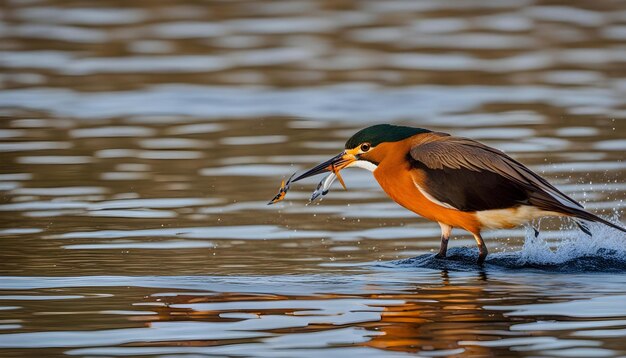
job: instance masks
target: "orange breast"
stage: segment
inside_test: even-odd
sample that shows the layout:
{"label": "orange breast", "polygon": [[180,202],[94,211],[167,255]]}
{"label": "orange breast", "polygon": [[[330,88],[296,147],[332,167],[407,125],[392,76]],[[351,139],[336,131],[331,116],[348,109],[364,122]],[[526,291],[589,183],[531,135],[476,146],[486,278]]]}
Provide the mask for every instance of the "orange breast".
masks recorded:
{"label": "orange breast", "polygon": [[402,206],[429,220],[443,223],[457,228],[461,228],[473,233],[479,233],[481,225],[474,212],[463,212],[458,210],[445,207],[435,203],[424,196],[416,186],[416,184],[424,188],[424,180],[423,173],[418,170],[411,168],[406,158],[402,153],[408,153],[408,148],[407,143],[397,142],[395,143],[384,143],[392,145],[397,148],[389,148],[388,153],[378,166],[374,173],[375,177],[382,188],[393,200]]}

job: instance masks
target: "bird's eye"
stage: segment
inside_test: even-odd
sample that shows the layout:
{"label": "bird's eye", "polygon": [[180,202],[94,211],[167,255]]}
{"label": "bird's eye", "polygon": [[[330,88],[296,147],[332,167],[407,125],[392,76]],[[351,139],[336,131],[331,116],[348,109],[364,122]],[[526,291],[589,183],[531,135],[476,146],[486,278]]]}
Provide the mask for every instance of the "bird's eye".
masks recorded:
{"label": "bird's eye", "polygon": [[372,146],[368,143],[363,143],[360,148],[361,151],[363,152],[367,152],[371,147]]}

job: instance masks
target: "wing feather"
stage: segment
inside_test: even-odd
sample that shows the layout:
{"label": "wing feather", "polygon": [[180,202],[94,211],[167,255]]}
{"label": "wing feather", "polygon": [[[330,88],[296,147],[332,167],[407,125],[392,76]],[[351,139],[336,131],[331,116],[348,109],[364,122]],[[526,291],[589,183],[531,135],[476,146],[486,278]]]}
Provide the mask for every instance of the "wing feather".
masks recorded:
{"label": "wing feather", "polygon": [[[581,209],[581,205],[560,191],[544,179],[517,161],[500,151],[473,140],[460,137],[437,135],[423,136],[421,141],[412,147],[409,154],[412,159],[433,172],[443,173],[452,170],[476,172],[488,172],[509,181],[514,189],[518,187],[525,191],[529,203],[547,210],[566,212]],[[441,189],[437,198],[446,203],[446,198],[442,197]],[[487,185],[482,185],[483,190],[488,190]],[[494,193],[484,192],[483,195],[489,195]],[[499,182],[499,185],[506,185],[506,183]]]}

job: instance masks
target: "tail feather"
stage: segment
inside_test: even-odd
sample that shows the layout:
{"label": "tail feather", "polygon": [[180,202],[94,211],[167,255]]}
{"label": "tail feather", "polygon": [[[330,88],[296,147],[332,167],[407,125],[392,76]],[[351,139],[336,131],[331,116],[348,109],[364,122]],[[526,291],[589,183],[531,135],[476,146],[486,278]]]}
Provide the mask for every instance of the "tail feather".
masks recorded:
{"label": "tail feather", "polygon": [[592,236],[592,234],[587,224],[581,221],[582,220],[577,220],[575,219],[574,221],[581,231],[582,231],[589,236]]}
{"label": "tail feather", "polygon": [[[626,228],[617,225],[596,215],[591,213],[584,210],[574,210],[573,216],[577,218],[586,220],[594,222],[598,222],[626,233]],[[580,222],[579,224],[577,220],[577,224],[580,228]],[[583,231],[587,232],[581,228]]]}
{"label": "tail feather", "polygon": [[[554,196],[542,191],[535,191],[529,193],[528,201],[530,204],[547,211],[552,211],[564,214],[572,217],[578,219],[581,219],[593,222],[598,222],[626,233],[626,228],[619,226],[585,210],[582,206],[578,207],[574,207],[569,205],[565,205],[557,200]],[[577,219],[576,224],[581,228],[581,230],[590,235],[588,228],[583,228]]]}

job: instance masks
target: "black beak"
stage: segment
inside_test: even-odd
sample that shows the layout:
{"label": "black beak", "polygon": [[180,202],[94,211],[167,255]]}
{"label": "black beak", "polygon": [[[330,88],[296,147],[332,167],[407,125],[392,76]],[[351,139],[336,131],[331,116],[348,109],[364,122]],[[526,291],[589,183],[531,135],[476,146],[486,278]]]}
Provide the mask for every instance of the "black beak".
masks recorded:
{"label": "black beak", "polygon": [[295,182],[306,178],[327,172],[332,171],[336,166],[338,170],[341,165],[347,161],[344,156],[345,156],[345,152],[343,152],[320,164],[291,180],[291,182]]}

